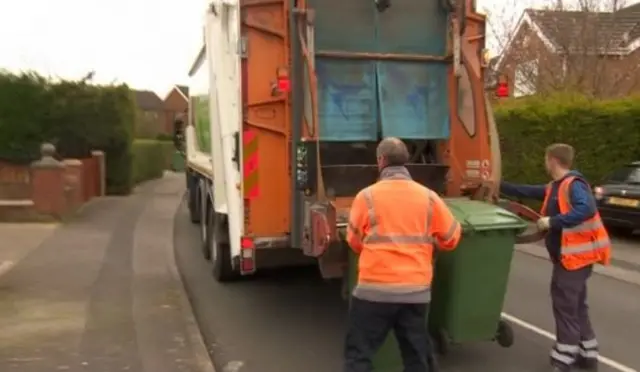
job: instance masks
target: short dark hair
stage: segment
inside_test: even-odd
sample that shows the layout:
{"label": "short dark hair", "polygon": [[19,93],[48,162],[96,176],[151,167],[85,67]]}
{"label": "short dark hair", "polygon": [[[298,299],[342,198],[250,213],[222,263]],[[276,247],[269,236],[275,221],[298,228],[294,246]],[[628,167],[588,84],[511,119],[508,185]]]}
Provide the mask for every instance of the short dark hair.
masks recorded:
{"label": "short dark hair", "polygon": [[570,145],[562,143],[557,143],[551,145],[547,147],[546,152],[547,157],[555,159],[558,163],[564,167],[568,168],[572,167],[574,159],[575,153],[574,148]]}
{"label": "short dark hair", "polygon": [[410,155],[408,150],[406,146],[403,141],[397,138],[393,137],[387,137],[381,141],[378,145],[376,152],[377,157],[381,157],[385,159],[386,165],[391,166],[402,166],[408,163],[410,159]]}

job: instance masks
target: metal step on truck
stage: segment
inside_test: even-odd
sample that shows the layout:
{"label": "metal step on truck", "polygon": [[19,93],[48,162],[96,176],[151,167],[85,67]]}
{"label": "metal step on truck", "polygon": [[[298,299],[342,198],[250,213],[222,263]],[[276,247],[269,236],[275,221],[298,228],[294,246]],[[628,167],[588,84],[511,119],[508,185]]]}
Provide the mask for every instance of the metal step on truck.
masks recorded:
{"label": "metal step on truck", "polygon": [[485,17],[477,12],[474,0],[214,0],[206,8],[202,48],[190,72],[190,109],[185,133],[188,197],[191,220],[201,226],[203,257],[212,260],[214,279],[225,281],[254,273],[263,267],[315,262],[324,278],[342,278],[346,272],[347,255],[340,232],[346,224],[350,203],[359,190],[377,181],[375,148],[382,138],[392,136],[404,140],[413,154],[409,170],[415,180],[447,197],[460,196],[469,185],[477,185],[490,177],[500,157],[489,143],[497,141],[492,113],[484,92],[485,46]]}

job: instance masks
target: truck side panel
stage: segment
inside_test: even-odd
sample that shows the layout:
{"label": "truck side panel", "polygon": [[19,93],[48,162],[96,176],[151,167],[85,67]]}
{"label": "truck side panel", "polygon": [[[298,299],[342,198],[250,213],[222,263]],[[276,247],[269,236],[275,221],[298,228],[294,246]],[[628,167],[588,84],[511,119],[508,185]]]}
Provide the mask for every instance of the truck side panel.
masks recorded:
{"label": "truck side panel", "polygon": [[207,57],[209,68],[211,143],[213,150],[213,168],[216,173],[214,182],[221,181],[217,174],[219,169],[223,170],[225,186],[227,215],[226,222],[228,226],[228,236],[232,258],[239,257],[241,250],[241,239],[243,235],[243,215],[242,190],[240,186],[242,181],[242,162],[241,133],[242,109],[241,104],[240,27],[240,8],[232,1],[211,3],[212,9],[208,12],[205,32]]}
{"label": "truck side panel", "polygon": [[[244,174],[245,216],[245,234],[257,237],[276,237],[288,233],[289,227],[290,197],[289,150],[290,131],[287,93],[273,91],[277,82],[278,70],[285,73],[288,69],[289,53],[288,46],[289,40],[287,22],[289,4],[287,0],[241,0],[242,18],[241,32],[244,38],[245,50],[242,64],[243,74],[243,94],[244,114],[243,123],[245,150],[253,151],[257,146],[257,168],[252,175]],[[245,162],[251,160],[245,157]]]}

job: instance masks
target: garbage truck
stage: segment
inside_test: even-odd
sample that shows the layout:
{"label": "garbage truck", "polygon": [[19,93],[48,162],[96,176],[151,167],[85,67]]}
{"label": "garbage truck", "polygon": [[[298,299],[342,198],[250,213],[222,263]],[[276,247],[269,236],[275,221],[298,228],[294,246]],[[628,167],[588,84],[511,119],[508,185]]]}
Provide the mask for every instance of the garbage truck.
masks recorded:
{"label": "garbage truck", "polygon": [[213,261],[215,279],[223,281],[254,273],[270,260],[255,259],[263,251],[291,250],[282,264],[304,257],[301,261],[316,260],[324,278],[343,277],[347,258],[339,244],[341,228],[345,226],[351,200],[359,190],[377,181],[376,146],[381,138],[391,136],[403,139],[413,153],[408,169],[416,181],[446,196],[459,196],[467,186],[489,178],[495,156],[490,149],[490,108],[485,97],[484,86],[486,17],[476,11],[474,0],[213,0],[206,9],[202,47],[190,71],[190,106],[185,136],[189,211],[192,222],[200,224],[204,256]]}
{"label": "garbage truck", "polygon": [[[347,287],[355,282],[353,258],[343,241],[351,200],[361,189],[377,181],[376,146],[384,136],[402,138],[412,154],[407,167],[414,180],[443,195],[463,227],[463,242],[455,252],[438,255],[435,270],[433,316],[428,321],[442,353],[449,343],[489,338],[509,347],[513,336],[506,323],[499,321],[514,242],[540,240],[540,234],[520,235],[524,225],[519,217],[485,201],[495,202],[498,191],[494,181],[500,178],[500,152],[497,130],[484,88],[486,20],[472,0],[214,0],[209,3],[204,16],[203,45],[190,70],[188,122],[185,131],[187,200],[190,220],[200,226],[202,256],[212,262],[214,279],[224,283],[266,267],[314,263],[325,279],[344,279]],[[514,203],[502,205],[522,216],[536,218],[536,214]],[[474,308],[474,316],[464,310]]]}

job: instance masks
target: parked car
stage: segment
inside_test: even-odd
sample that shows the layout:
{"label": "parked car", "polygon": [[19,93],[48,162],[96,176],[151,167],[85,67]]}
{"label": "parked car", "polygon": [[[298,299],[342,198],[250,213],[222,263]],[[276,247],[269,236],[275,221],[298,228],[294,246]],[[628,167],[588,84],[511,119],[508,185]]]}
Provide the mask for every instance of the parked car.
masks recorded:
{"label": "parked car", "polygon": [[622,233],[630,234],[635,230],[640,228],[640,160],[626,165],[616,170],[604,179],[600,185],[594,187],[594,193],[601,216],[608,229]]}

